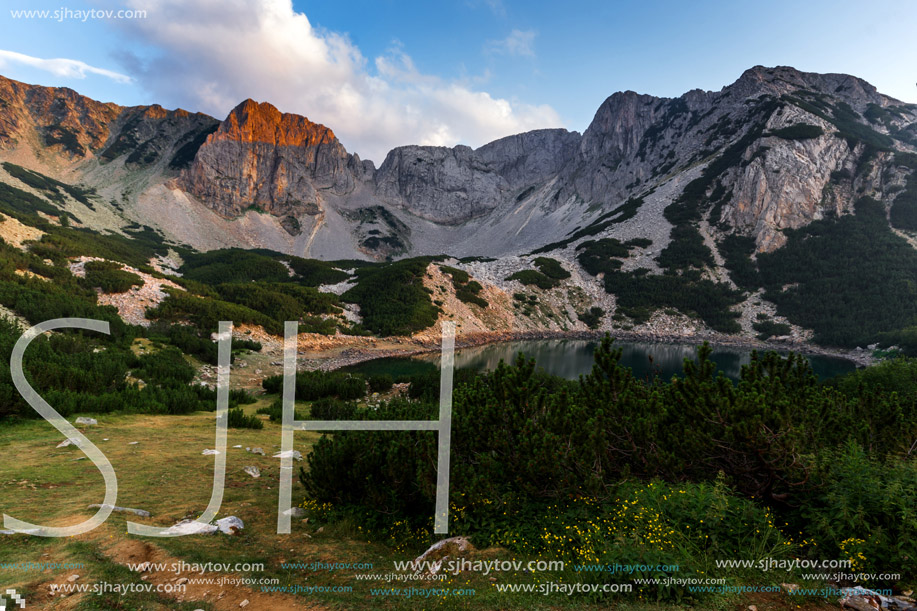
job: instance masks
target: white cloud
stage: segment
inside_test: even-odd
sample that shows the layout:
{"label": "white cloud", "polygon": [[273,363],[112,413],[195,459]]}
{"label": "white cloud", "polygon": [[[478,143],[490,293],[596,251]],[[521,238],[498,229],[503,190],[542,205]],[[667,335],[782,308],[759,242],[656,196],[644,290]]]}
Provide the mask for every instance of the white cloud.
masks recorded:
{"label": "white cloud", "polygon": [[536,36],[536,32],[532,30],[525,30],[513,29],[505,39],[494,41],[490,41],[485,47],[485,51],[496,53],[500,53],[514,56],[535,57],[534,42]]}
{"label": "white cloud", "polygon": [[159,103],[208,112],[221,118],[234,106],[248,97],[274,104],[283,111],[302,114],[333,129],[348,149],[379,163],[391,147],[407,144],[468,145],[477,146],[499,137],[531,129],[561,126],[559,115],[550,107],[496,98],[466,82],[445,80],[419,71],[409,56],[399,47],[370,62],[346,36],[314,27],[305,14],[295,12],[290,0],[129,0],[126,4],[147,10],[148,19],[116,21],[139,45],[156,50],[152,59],[125,56],[124,65]]}
{"label": "white cloud", "polygon": [[0,68],[13,63],[25,65],[45,71],[60,77],[68,78],[83,79],[89,74],[95,74],[107,77],[120,83],[132,83],[131,77],[114,71],[95,67],[78,60],[63,58],[44,59],[6,50],[0,49]]}

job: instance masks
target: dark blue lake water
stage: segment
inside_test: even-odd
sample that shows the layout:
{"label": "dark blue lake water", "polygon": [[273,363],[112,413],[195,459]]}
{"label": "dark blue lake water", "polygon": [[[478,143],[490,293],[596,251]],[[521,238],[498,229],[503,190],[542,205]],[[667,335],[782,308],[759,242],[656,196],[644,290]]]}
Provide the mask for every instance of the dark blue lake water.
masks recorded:
{"label": "dark blue lake water", "polygon": [[[489,370],[495,368],[500,361],[512,362],[519,352],[531,358],[549,373],[569,379],[575,379],[591,370],[594,350],[599,342],[593,340],[549,339],[505,342],[455,350],[456,367]],[[664,379],[681,374],[684,358],[695,358],[698,346],[685,344],[616,341],[615,345],[623,349],[622,364],[631,368],[637,377],[645,378],[651,376],[654,371]],[[440,358],[438,352],[416,356],[377,359],[352,366],[345,370],[369,375],[387,373],[395,377],[438,367]],[[732,379],[737,379],[742,365],[750,362],[750,351],[732,348],[714,346],[712,358],[720,370]],[[844,359],[820,356],[807,356],[819,379],[826,379],[855,370],[856,364]]]}

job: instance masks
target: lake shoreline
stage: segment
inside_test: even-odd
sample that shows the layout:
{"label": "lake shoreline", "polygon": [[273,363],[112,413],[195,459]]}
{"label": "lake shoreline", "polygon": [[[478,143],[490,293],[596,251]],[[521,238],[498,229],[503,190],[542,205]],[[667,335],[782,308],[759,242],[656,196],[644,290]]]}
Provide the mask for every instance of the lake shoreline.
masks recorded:
{"label": "lake shoreline", "polygon": [[[838,358],[853,362],[859,367],[869,366],[875,361],[870,350],[847,350],[827,348],[804,342],[766,342],[753,339],[717,334],[701,334],[690,336],[636,333],[627,331],[608,332],[613,339],[626,342],[692,345],[698,346],[706,342],[715,347],[747,350],[793,352],[805,355]],[[325,358],[310,358],[312,368],[329,371],[381,358],[408,357],[441,351],[439,342],[419,340],[415,339],[413,345],[406,345],[402,348],[374,349],[372,344],[351,348],[336,356]],[[455,350],[466,348],[517,341],[574,339],[600,341],[607,331],[564,331],[533,330],[479,333],[456,336]]]}

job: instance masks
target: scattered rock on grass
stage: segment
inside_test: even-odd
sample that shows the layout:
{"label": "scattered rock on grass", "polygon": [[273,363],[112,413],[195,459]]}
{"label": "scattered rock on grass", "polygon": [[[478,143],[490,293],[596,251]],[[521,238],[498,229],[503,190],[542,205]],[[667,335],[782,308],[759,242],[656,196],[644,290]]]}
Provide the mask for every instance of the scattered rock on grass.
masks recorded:
{"label": "scattered rock on grass", "polygon": [[193,520],[182,520],[166,530],[166,534],[171,535],[206,534],[214,534],[219,530],[218,527],[211,524],[206,524]]}
{"label": "scattered rock on grass", "polygon": [[227,517],[220,519],[215,522],[217,528],[225,534],[235,535],[240,533],[244,529],[244,524],[242,520],[235,516],[227,516]]}
{"label": "scattered rock on grass", "polygon": [[279,458],[292,457],[294,460],[301,461],[303,460],[302,456],[300,452],[295,450],[291,450],[286,452],[280,452],[272,456],[275,458]]}
{"label": "scattered rock on grass", "polygon": [[416,558],[413,562],[414,568],[419,568],[423,563],[441,560],[446,556],[455,556],[472,551],[475,549],[468,539],[462,536],[458,536],[441,540],[435,543],[421,555]]}

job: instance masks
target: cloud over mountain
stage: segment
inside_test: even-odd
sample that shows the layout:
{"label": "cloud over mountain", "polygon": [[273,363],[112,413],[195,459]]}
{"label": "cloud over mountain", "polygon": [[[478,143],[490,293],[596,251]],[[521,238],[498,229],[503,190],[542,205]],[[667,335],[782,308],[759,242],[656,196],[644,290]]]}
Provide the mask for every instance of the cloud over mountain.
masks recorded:
{"label": "cloud over mountain", "polygon": [[306,15],[295,11],[290,0],[131,0],[127,6],[146,9],[148,18],[114,23],[153,53],[122,58],[129,71],[157,100],[223,116],[243,98],[270,100],[283,111],[299,113],[324,124],[333,125],[348,149],[379,162],[391,147],[411,143],[451,146],[460,142],[476,146],[503,136],[535,128],[561,126],[561,119],[551,107],[498,98],[459,81],[448,80],[419,72],[408,54],[397,48],[370,62],[347,36],[315,27]]}
{"label": "cloud over mountain", "polygon": [[128,83],[132,81],[131,77],[114,71],[96,67],[79,60],[64,58],[41,58],[7,50],[0,49],[0,69],[9,63],[21,64],[45,71],[60,77],[83,79],[89,74],[95,74],[109,78],[120,83]]}

